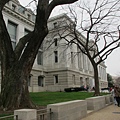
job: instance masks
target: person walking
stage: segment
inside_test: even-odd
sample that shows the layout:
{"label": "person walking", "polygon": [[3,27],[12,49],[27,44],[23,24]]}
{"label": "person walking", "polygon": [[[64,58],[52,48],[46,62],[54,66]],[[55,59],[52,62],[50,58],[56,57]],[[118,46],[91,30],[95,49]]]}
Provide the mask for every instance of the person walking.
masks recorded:
{"label": "person walking", "polygon": [[118,107],[120,107],[120,88],[117,84],[114,88],[115,97],[117,102]]}
{"label": "person walking", "polygon": [[114,85],[111,91],[111,96],[113,96],[114,100],[114,105],[117,105],[117,103],[114,90]]}

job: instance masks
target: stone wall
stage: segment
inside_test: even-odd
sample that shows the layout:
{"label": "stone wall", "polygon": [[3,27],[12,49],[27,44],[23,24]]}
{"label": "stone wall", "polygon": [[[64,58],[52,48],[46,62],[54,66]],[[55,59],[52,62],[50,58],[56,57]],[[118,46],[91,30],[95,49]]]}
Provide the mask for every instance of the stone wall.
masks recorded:
{"label": "stone wall", "polygon": [[47,109],[51,109],[51,112],[53,112],[51,116],[52,117],[48,116],[48,120],[80,120],[80,118],[85,117],[87,114],[87,104],[85,100],[76,100],[74,101],[65,102],[61,103],[53,104],[47,106]]}

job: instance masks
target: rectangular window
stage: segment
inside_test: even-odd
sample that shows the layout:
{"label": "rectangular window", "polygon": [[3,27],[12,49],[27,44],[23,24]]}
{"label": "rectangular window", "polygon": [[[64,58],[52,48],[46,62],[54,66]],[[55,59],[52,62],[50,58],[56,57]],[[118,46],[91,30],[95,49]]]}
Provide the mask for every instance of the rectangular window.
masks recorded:
{"label": "rectangular window", "polygon": [[42,76],[38,76],[38,86],[39,86],[43,87],[44,85],[43,77]]}
{"label": "rectangular window", "polygon": [[54,83],[57,84],[58,84],[58,75],[54,75]]}
{"label": "rectangular window", "polygon": [[30,14],[27,14],[27,17],[30,21],[31,15]]}
{"label": "rectangular window", "polygon": [[58,51],[54,51],[55,61],[56,64],[58,61]]}
{"label": "rectangular window", "polygon": [[25,14],[26,8],[25,8],[21,6],[19,6],[18,11],[20,13]]}
{"label": "rectangular window", "polygon": [[55,29],[56,28],[57,28],[58,25],[57,22],[54,22],[53,24]]}
{"label": "rectangular window", "polygon": [[73,58],[74,60],[73,56],[73,52],[71,52],[71,63],[73,63]]}
{"label": "rectangular window", "polygon": [[38,65],[43,65],[43,52],[42,51],[38,51],[37,61]]}
{"label": "rectangular window", "polygon": [[9,35],[10,35],[12,43],[13,49],[15,48],[16,44],[16,40],[17,28],[17,24],[14,23],[10,21],[8,21],[8,27],[7,25]]}
{"label": "rectangular window", "polygon": [[31,79],[32,75],[30,75],[28,79],[28,86],[31,86]]}
{"label": "rectangular window", "polygon": [[83,79],[84,78],[80,77],[80,86],[82,86],[84,84]]}
{"label": "rectangular window", "polygon": [[75,79],[75,75],[72,75],[73,85],[75,85],[76,84]]}
{"label": "rectangular window", "polygon": [[58,41],[56,37],[54,40],[55,46],[59,45],[58,44]]}

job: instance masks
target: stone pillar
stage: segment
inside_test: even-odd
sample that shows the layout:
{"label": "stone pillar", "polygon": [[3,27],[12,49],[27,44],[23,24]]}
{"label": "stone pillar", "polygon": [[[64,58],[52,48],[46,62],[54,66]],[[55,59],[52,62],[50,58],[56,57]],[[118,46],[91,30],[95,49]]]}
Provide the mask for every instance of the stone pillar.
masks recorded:
{"label": "stone pillar", "polygon": [[15,110],[14,113],[14,115],[18,115],[18,120],[37,120],[37,113],[36,109],[18,109],[20,110]]}

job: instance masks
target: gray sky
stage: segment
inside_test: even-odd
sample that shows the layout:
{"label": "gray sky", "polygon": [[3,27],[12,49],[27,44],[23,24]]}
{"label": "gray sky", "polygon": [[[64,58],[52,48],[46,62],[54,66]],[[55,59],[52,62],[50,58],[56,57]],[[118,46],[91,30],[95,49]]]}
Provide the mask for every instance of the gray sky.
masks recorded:
{"label": "gray sky", "polygon": [[[120,48],[118,48],[112,52],[108,57],[106,61],[105,59],[105,63],[107,67],[107,73],[109,73],[111,75],[116,76],[120,76]],[[27,6],[29,4],[27,3],[31,3],[29,2],[33,0],[19,0],[19,1],[23,6]],[[59,8],[58,7],[56,8],[55,9],[52,13],[52,15],[57,15],[57,12],[59,15],[61,11],[57,9]],[[35,7],[33,5],[30,6]]]}

